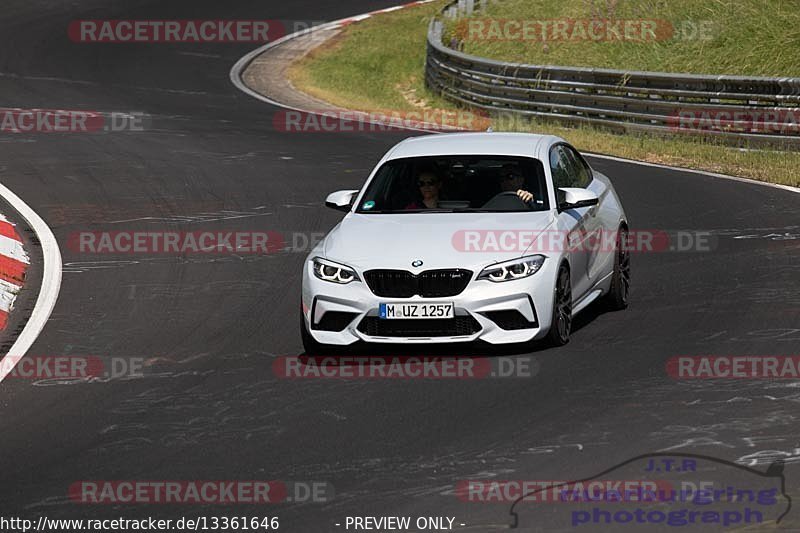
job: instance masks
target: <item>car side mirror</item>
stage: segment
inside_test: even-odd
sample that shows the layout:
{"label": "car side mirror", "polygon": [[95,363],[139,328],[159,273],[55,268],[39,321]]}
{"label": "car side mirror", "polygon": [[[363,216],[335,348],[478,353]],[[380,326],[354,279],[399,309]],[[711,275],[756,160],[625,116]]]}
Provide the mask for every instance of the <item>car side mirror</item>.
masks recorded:
{"label": "car side mirror", "polygon": [[350,210],[356,196],[359,191],[357,190],[341,190],[328,195],[325,202],[326,207],[346,212]]}
{"label": "car side mirror", "polygon": [[597,194],[586,189],[580,188],[568,188],[563,188],[557,189],[565,193],[565,200],[559,204],[558,209],[562,211],[570,209],[574,209],[594,206],[599,204],[599,198]]}

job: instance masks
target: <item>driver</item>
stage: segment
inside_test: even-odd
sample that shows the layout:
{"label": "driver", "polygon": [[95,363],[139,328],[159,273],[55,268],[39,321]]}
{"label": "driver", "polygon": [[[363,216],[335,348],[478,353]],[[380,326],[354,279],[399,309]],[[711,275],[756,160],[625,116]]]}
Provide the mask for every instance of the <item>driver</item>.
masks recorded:
{"label": "driver", "polygon": [[534,195],[530,192],[522,188],[525,184],[525,180],[521,173],[512,166],[510,165],[505,165],[499,179],[501,192],[515,192],[518,197],[524,202],[529,203],[534,200]]}

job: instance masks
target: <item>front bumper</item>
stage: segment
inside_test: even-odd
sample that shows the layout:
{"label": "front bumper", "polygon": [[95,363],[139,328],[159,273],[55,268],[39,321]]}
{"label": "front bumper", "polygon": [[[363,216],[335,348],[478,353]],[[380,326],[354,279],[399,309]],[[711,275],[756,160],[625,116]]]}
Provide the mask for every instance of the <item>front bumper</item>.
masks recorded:
{"label": "front bumper", "polygon": [[[306,329],[317,342],[333,345],[347,345],[360,341],[372,343],[456,343],[480,340],[493,344],[502,344],[526,342],[543,337],[549,329],[552,314],[555,273],[554,261],[548,259],[537,274],[524,279],[499,283],[475,279],[477,272],[464,291],[457,296],[438,298],[393,298],[375,296],[363,280],[343,285],[323,281],[315,277],[312,271],[311,262],[307,260],[304,266],[302,289],[302,308]],[[433,303],[438,302],[454,303],[456,320],[445,325],[445,320],[427,319],[425,324],[401,324],[406,320],[387,320],[377,318],[379,303]],[[326,331],[332,327],[341,331]],[[510,326],[518,329],[502,329]],[[432,334],[435,329],[443,330]]]}

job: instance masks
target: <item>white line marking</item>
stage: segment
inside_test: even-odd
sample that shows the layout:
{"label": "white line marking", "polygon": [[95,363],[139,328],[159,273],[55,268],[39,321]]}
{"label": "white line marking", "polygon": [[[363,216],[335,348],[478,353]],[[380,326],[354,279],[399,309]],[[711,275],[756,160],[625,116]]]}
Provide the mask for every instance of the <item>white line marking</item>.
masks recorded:
{"label": "white line marking", "polygon": [[[362,20],[387,10],[379,10],[355,17],[349,17],[299,31],[262,46],[250,52],[238,60],[231,69],[229,75],[231,82],[241,91],[263,102],[282,108],[320,116],[325,113],[318,110],[309,110],[286,105],[271,99],[247,87],[241,78],[242,74],[253,60],[264,52],[287,41],[295,39],[314,31],[318,31],[336,27],[355,19]],[[581,152],[588,156],[607,159],[626,163],[691,173],[780,189],[800,194],[800,188],[784,185],[771,183],[740,177],[704,171],[645,162],[588,152]],[[432,134],[445,133],[405,125],[401,127],[410,131],[420,131]],[[387,9],[392,10],[428,3],[434,0],[423,0],[423,1],[400,5]],[[382,122],[368,118],[367,122],[378,125],[386,125]]]}
{"label": "white line marking", "polygon": [[229,76],[232,83],[241,91],[261,101],[281,108],[304,112],[307,112],[302,109],[282,104],[256,92],[248,87],[243,81],[241,76],[244,71],[255,58],[267,50],[286,42],[315,31],[319,31],[337,26],[349,19],[342,19],[340,20],[305,29],[283,37],[277,40],[262,46],[250,52],[238,60],[231,69]]}
{"label": "white line marking", "polygon": [[[229,75],[231,82],[241,91],[259,100],[284,109],[319,115],[319,112],[310,111],[280,103],[250,89],[242,80],[241,75],[253,60],[264,52],[285,42],[295,39],[313,32],[340,27],[356,17],[347,17],[342,19],[311,27],[285,36],[275,41],[266,44],[250,52],[238,60],[231,69]],[[395,8],[404,8],[429,3],[434,0],[424,0],[400,5]],[[376,11],[357,16],[361,20],[368,18],[380,11]],[[407,128],[418,131],[427,131],[421,129]]]}
{"label": "white line marking", "polygon": [[[39,294],[32,313],[23,330],[7,353],[16,359],[15,363],[24,356],[38,337],[50,316],[57,301],[60,289],[62,276],[62,260],[60,250],[56,239],[51,230],[40,216],[21,199],[4,185],[0,183],[0,194],[27,223],[32,228],[41,244],[43,255],[43,278]],[[0,365],[0,383],[13,370],[14,366],[10,365]]]}
{"label": "white line marking", "polygon": [[368,19],[373,15],[369,14],[362,14],[364,15],[360,15],[346,19],[344,19],[348,22],[357,22]]}
{"label": "white line marking", "polygon": [[589,152],[580,152],[587,156],[627,163],[664,169],[698,174],[741,182],[756,185],[766,186],[800,194],[800,188],[787,185],[765,182],[752,179],[705,171],[691,169],[647,162],[643,162],[619,157],[593,153]]}

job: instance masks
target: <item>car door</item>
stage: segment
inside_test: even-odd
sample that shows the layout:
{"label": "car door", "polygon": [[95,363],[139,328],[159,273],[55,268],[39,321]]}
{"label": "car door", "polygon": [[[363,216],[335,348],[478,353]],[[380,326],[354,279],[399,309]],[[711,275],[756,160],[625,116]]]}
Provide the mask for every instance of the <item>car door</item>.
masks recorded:
{"label": "car door", "polygon": [[[558,210],[558,230],[565,233],[562,242],[569,243],[570,249],[569,257],[573,295],[573,301],[577,301],[590,287],[590,282],[588,274],[588,264],[586,222],[586,214],[589,208]],[[557,208],[565,201],[565,195],[559,188],[576,186],[575,168],[569,153],[563,144],[556,144],[550,149],[549,160],[555,193]]]}
{"label": "car door", "polygon": [[562,145],[562,149],[566,152],[570,162],[570,173],[575,179],[573,187],[584,188],[593,192],[598,196],[600,203],[593,207],[582,209],[587,241],[586,257],[587,269],[587,276],[591,286],[596,283],[603,273],[608,271],[606,264],[609,258],[614,256],[606,249],[607,245],[603,239],[609,237],[603,230],[607,225],[602,216],[605,211],[603,203],[606,197],[607,186],[603,181],[594,179],[594,174],[591,168],[574,148],[568,145]]}

